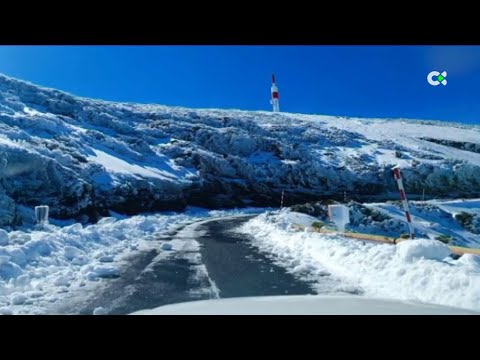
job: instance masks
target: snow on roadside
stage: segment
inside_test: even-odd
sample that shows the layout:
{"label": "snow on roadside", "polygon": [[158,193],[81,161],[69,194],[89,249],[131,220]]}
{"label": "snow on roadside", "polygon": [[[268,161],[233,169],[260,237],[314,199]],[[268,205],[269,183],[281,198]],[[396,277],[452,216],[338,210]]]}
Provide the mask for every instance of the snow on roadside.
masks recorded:
{"label": "snow on roadside", "polygon": [[[458,307],[480,311],[480,262],[478,257],[472,255],[454,260],[449,256],[449,248],[441,242],[427,239],[401,242],[397,246],[364,242],[345,238],[337,234],[322,234],[306,231],[295,231],[289,225],[293,216],[297,218],[301,215],[286,211],[278,213],[268,213],[257,216],[242,226],[240,230],[254,237],[254,245],[266,252],[274,254],[293,271],[302,271],[306,268],[326,270],[343,281],[360,286],[365,296],[410,300]],[[318,282],[322,283],[322,277],[318,276]]]}
{"label": "snow on roadside", "polygon": [[0,229],[0,314],[21,314],[44,313],[48,305],[60,300],[67,293],[83,287],[94,287],[105,279],[118,277],[121,273],[121,267],[125,265],[125,259],[137,251],[153,247],[160,251],[170,252],[175,251],[175,246],[171,249],[162,249],[161,236],[179,226],[210,217],[228,216],[247,213],[257,213],[264,210],[253,208],[249,209],[222,211],[209,211],[197,208],[191,208],[184,213],[167,213],[135,216],[119,220],[113,217],[103,218],[96,225],[83,226],[78,223],[63,227],[48,225],[45,230],[19,231],[6,232]]}

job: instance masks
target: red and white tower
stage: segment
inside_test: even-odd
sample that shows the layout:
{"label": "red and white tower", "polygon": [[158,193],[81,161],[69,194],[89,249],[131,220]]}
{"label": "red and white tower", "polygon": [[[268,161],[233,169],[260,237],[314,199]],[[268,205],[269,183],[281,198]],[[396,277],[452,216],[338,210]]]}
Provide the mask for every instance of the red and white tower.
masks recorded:
{"label": "red and white tower", "polygon": [[273,112],[279,112],[279,92],[275,82],[275,76],[276,75],[272,74],[272,78],[271,95],[271,103],[273,108]]}

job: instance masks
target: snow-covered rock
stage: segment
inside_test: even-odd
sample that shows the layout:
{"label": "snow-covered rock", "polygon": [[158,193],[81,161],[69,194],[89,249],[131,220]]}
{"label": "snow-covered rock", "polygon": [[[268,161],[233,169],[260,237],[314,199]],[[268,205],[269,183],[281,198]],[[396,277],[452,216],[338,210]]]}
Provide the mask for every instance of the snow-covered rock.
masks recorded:
{"label": "snow-covered rock", "polygon": [[93,314],[94,315],[106,315],[108,313],[107,310],[102,307],[98,307],[94,309]]}
{"label": "snow-covered rock", "polygon": [[166,243],[161,244],[163,245],[161,246],[162,250],[169,251],[173,249],[173,248],[172,244],[168,243],[164,242]]}
{"label": "snow-covered rock", "polygon": [[23,270],[17,264],[10,262],[5,262],[1,264],[0,265],[0,278],[2,278],[6,280],[11,280],[9,279],[15,278],[23,274]]}
{"label": "snow-covered rock", "polygon": [[24,294],[18,293],[16,293],[12,295],[11,302],[12,305],[21,305],[25,303],[28,299]]}
{"label": "snow-covered rock", "polygon": [[9,241],[8,233],[5,230],[1,229],[0,230],[0,246],[4,246],[8,245]]}
{"label": "snow-covered rock", "polygon": [[61,276],[54,280],[54,285],[57,286],[69,286],[70,284],[69,278]]}
{"label": "snow-covered rock", "polygon": [[109,210],[129,214],[152,210],[183,209],[187,204],[214,207],[250,205],[278,205],[284,189],[286,205],[326,197],[361,196],[380,194],[397,190],[391,171],[393,165],[399,164],[402,168],[405,185],[411,197],[424,191],[429,196],[480,196],[480,127],[444,122],[348,118],[329,116],[213,109],[206,110],[128,103],[117,103],[83,98],[0,75],[0,227],[33,221],[31,214],[17,210],[24,206],[32,208],[37,204],[49,205],[52,218],[84,217],[94,219],[109,216]]}
{"label": "snow-covered rock", "polygon": [[9,308],[0,308],[0,315],[13,315],[13,311]]}
{"label": "snow-covered rock", "polygon": [[469,254],[463,254],[457,261],[457,262],[475,270],[480,268],[480,257],[479,255]]}
{"label": "snow-covered rock", "polygon": [[101,262],[106,263],[113,262],[114,260],[114,256],[110,255],[104,255],[99,258],[100,263]]}
{"label": "snow-covered rock", "polygon": [[111,266],[96,266],[89,274],[88,272],[87,278],[90,280],[95,280],[99,278],[112,278],[119,277],[119,271],[117,267]]}
{"label": "snow-covered rock", "polygon": [[64,250],[65,258],[68,260],[72,260],[81,256],[84,255],[84,252],[76,247],[70,246],[65,246]]}

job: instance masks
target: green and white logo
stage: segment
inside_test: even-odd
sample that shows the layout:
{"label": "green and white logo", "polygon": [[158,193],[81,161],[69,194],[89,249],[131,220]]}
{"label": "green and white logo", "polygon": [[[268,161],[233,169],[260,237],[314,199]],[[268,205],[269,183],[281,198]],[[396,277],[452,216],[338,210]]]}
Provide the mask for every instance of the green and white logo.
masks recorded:
{"label": "green and white logo", "polygon": [[441,73],[437,71],[431,71],[427,76],[427,80],[430,85],[435,86],[441,84],[445,86],[447,85],[447,79],[446,81],[447,73],[448,72],[444,71]]}

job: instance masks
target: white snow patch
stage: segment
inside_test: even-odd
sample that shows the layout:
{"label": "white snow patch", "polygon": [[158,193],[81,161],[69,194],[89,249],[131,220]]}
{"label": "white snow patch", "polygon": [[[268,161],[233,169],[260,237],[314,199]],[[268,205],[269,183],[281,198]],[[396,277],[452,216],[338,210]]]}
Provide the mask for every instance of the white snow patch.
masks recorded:
{"label": "white snow patch", "polygon": [[92,271],[87,274],[87,278],[90,280],[95,280],[99,278],[117,277],[120,276],[118,267],[113,266],[98,266],[94,268],[93,267]]}
{"label": "white snow patch", "polygon": [[94,315],[106,315],[108,313],[107,310],[102,307],[98,307],[94,309],[93,314]]}
{"label": "white snow patch", "polygon": [[70,282],[68,278],[63,276],[60,276],[54,280],[54,285],[57,286],[70,286]]}
{"label": "white snow patch", "polygon": [[479,269],[480,267],[480,256],[472,254],[463,254],[457,261],[458,264],[461,264],[475,271]]}
{"label": "white snow patch", "polygon": [[13,315],[13,311],[9,308],[5,307],[1,307],[3,308],[0,308],[0,315]]}
{"label": "white snow patch", "polygon": [[17,293],[13,293],[11,299],[11,304],[14,305],[21,305],[25,303],[28,299],[24,294]]}
{"label": "white snow patch", "polygon": [[276,219],[279,225],[287,226],[291,224],[295,224],[308,227],[314,222],[318,221],[318,219],[314,217],[301,213],[291,211],[287,208],[283,208],[279,213],[278,217]]}
{"label": "white snow patch", "polygon": [[68,260],[72,260],[77,257],[84,255],[86,254],[83,251],[76,247],[70,246],[65,246],[64,250],[65,258]]}
{"label": "white snow patch", "polygon": [[433,240],[418,239],[416,240],[408,240],[398,243],[396,247],[397,253],[404,261],[411,262],[420,259],[443,260],[451,254],[451,252],[447,245],[446,245],[441,242]]}
{"label": "white snow patch", "polygon": [[8,245],[9,241],[8,233],[5,230],[1,229],[0,230],[0,246],[4,246]]}
{"label": "white snow patch", "polygon": [[89,160],[99,164],[109,171],[115,173],[132,175],[133,174],[142,176],[147,178],[170,179],[174,178],[174,175],[166,171],[156,168],[149,166],[141,166],[134,164],[129,163],[126,161],[120,158],[97,149],[91,149],[95,153],[94,157],[93,155],[88,157]]}
{"label": "white snow patch", "polygon": [[163,250],[169,251],[173,249],[173,248],[172,244],[168,243],[163,243],[161,249],[162,247],[162,251]]}
{"label": "white snow patch", "polygon": [[99,258],[99,261],[103,263],[109,263],[114,261],[114,256],[108,255],[104,255]]}

